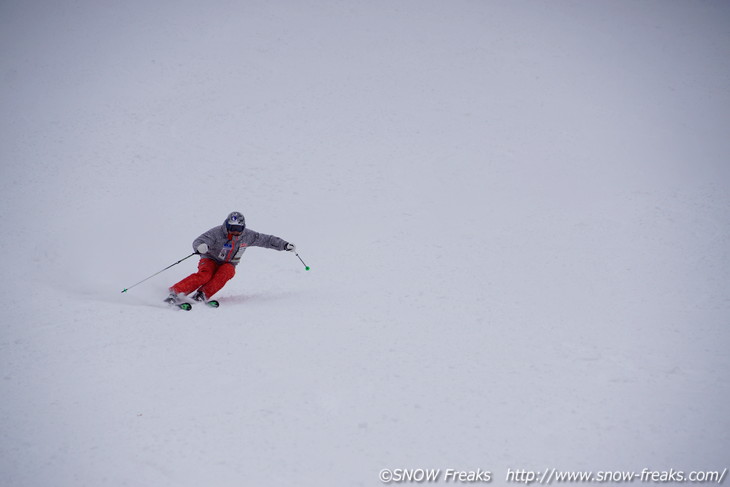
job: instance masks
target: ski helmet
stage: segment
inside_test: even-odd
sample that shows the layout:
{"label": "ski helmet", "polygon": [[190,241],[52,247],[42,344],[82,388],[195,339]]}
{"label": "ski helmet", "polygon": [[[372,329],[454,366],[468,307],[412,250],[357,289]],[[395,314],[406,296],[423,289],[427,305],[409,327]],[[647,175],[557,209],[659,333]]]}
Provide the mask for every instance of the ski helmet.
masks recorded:
{"label": "ski helmet", "polygon": [[235,211],[230,213],[226,219],[224,224],[226,229],[228,233],[235,232],[241,233],[245,228],[245,219],[242,213]]}

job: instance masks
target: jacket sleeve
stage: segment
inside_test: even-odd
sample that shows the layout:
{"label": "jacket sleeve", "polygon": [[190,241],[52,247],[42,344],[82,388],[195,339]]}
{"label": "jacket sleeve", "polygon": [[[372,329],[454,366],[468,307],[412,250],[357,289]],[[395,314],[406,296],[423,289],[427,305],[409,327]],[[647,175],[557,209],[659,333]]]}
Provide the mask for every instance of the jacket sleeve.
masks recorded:
{"label": "jacket sleeve", "polygon": [[278,250],[281,251],[286,249],[288,242],[276,236],[260,233],[252,230],[246,229],[243,240],[247,246],[252,246]]}
{"label": "jacket sleeve", "polygon": [[214,227],[202,234],[197,238],[192,243],[193,250],[197,252],[197,247],[202,243],[206,243],[211,250],[215,248],[216,240],[215,235],[219,228],[218,227]]}

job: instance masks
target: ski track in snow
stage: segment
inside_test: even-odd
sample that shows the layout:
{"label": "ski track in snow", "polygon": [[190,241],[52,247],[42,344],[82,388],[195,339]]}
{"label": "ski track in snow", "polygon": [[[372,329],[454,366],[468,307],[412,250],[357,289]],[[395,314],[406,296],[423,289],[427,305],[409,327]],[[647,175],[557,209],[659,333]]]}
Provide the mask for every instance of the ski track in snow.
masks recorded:
{"label": "ski track in snow", "polygon": [[[728,7],[719,2],[433,2],[228,2],[97,5],[92,2],[5,2],[0,8],[0,176],[4,302],[0,341],[0,484],[6,486],[375,486],[382,468],[449,468],[493,471],[494,485],[504,485],[507,468],[582,470],[721,470],[728,466],[730,302],[728,129],[730,123]],[[249,248],[232,281],[218,294],[221,308],[173,312],[162,303],[167,287],[196,269],[191,258],[123,294],[119,291],[190,253],[190,241],[234,210],[243,211],[251,228],[293,241],[312,270],[307,272],[294,254]]]}

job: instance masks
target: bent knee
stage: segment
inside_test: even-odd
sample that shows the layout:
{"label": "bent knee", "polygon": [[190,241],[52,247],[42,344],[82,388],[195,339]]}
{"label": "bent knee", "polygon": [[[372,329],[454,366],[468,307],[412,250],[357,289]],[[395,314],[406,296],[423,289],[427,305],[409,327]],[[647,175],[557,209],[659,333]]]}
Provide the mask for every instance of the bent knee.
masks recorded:
{"label": "bent knee", "polygon": [[232,278],[235,274],[235,266],[229,263],[226,263],[221,265],[218,271],[218,274],[220,274],[228,279]]}

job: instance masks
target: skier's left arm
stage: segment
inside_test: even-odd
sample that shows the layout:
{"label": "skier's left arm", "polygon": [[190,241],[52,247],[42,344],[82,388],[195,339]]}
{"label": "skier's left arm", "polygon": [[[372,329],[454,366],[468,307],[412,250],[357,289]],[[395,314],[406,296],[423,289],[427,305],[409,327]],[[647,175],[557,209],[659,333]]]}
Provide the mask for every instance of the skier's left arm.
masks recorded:
{"label": "skier's left arm", "polygon": [[260,233],[252,230],[247,229],[245,237],[246,244],[249,246],[253,246],[267,248],[281,251],[285,250],[295,252],[296,248],[294,244],[290,243],[277,236]]}

